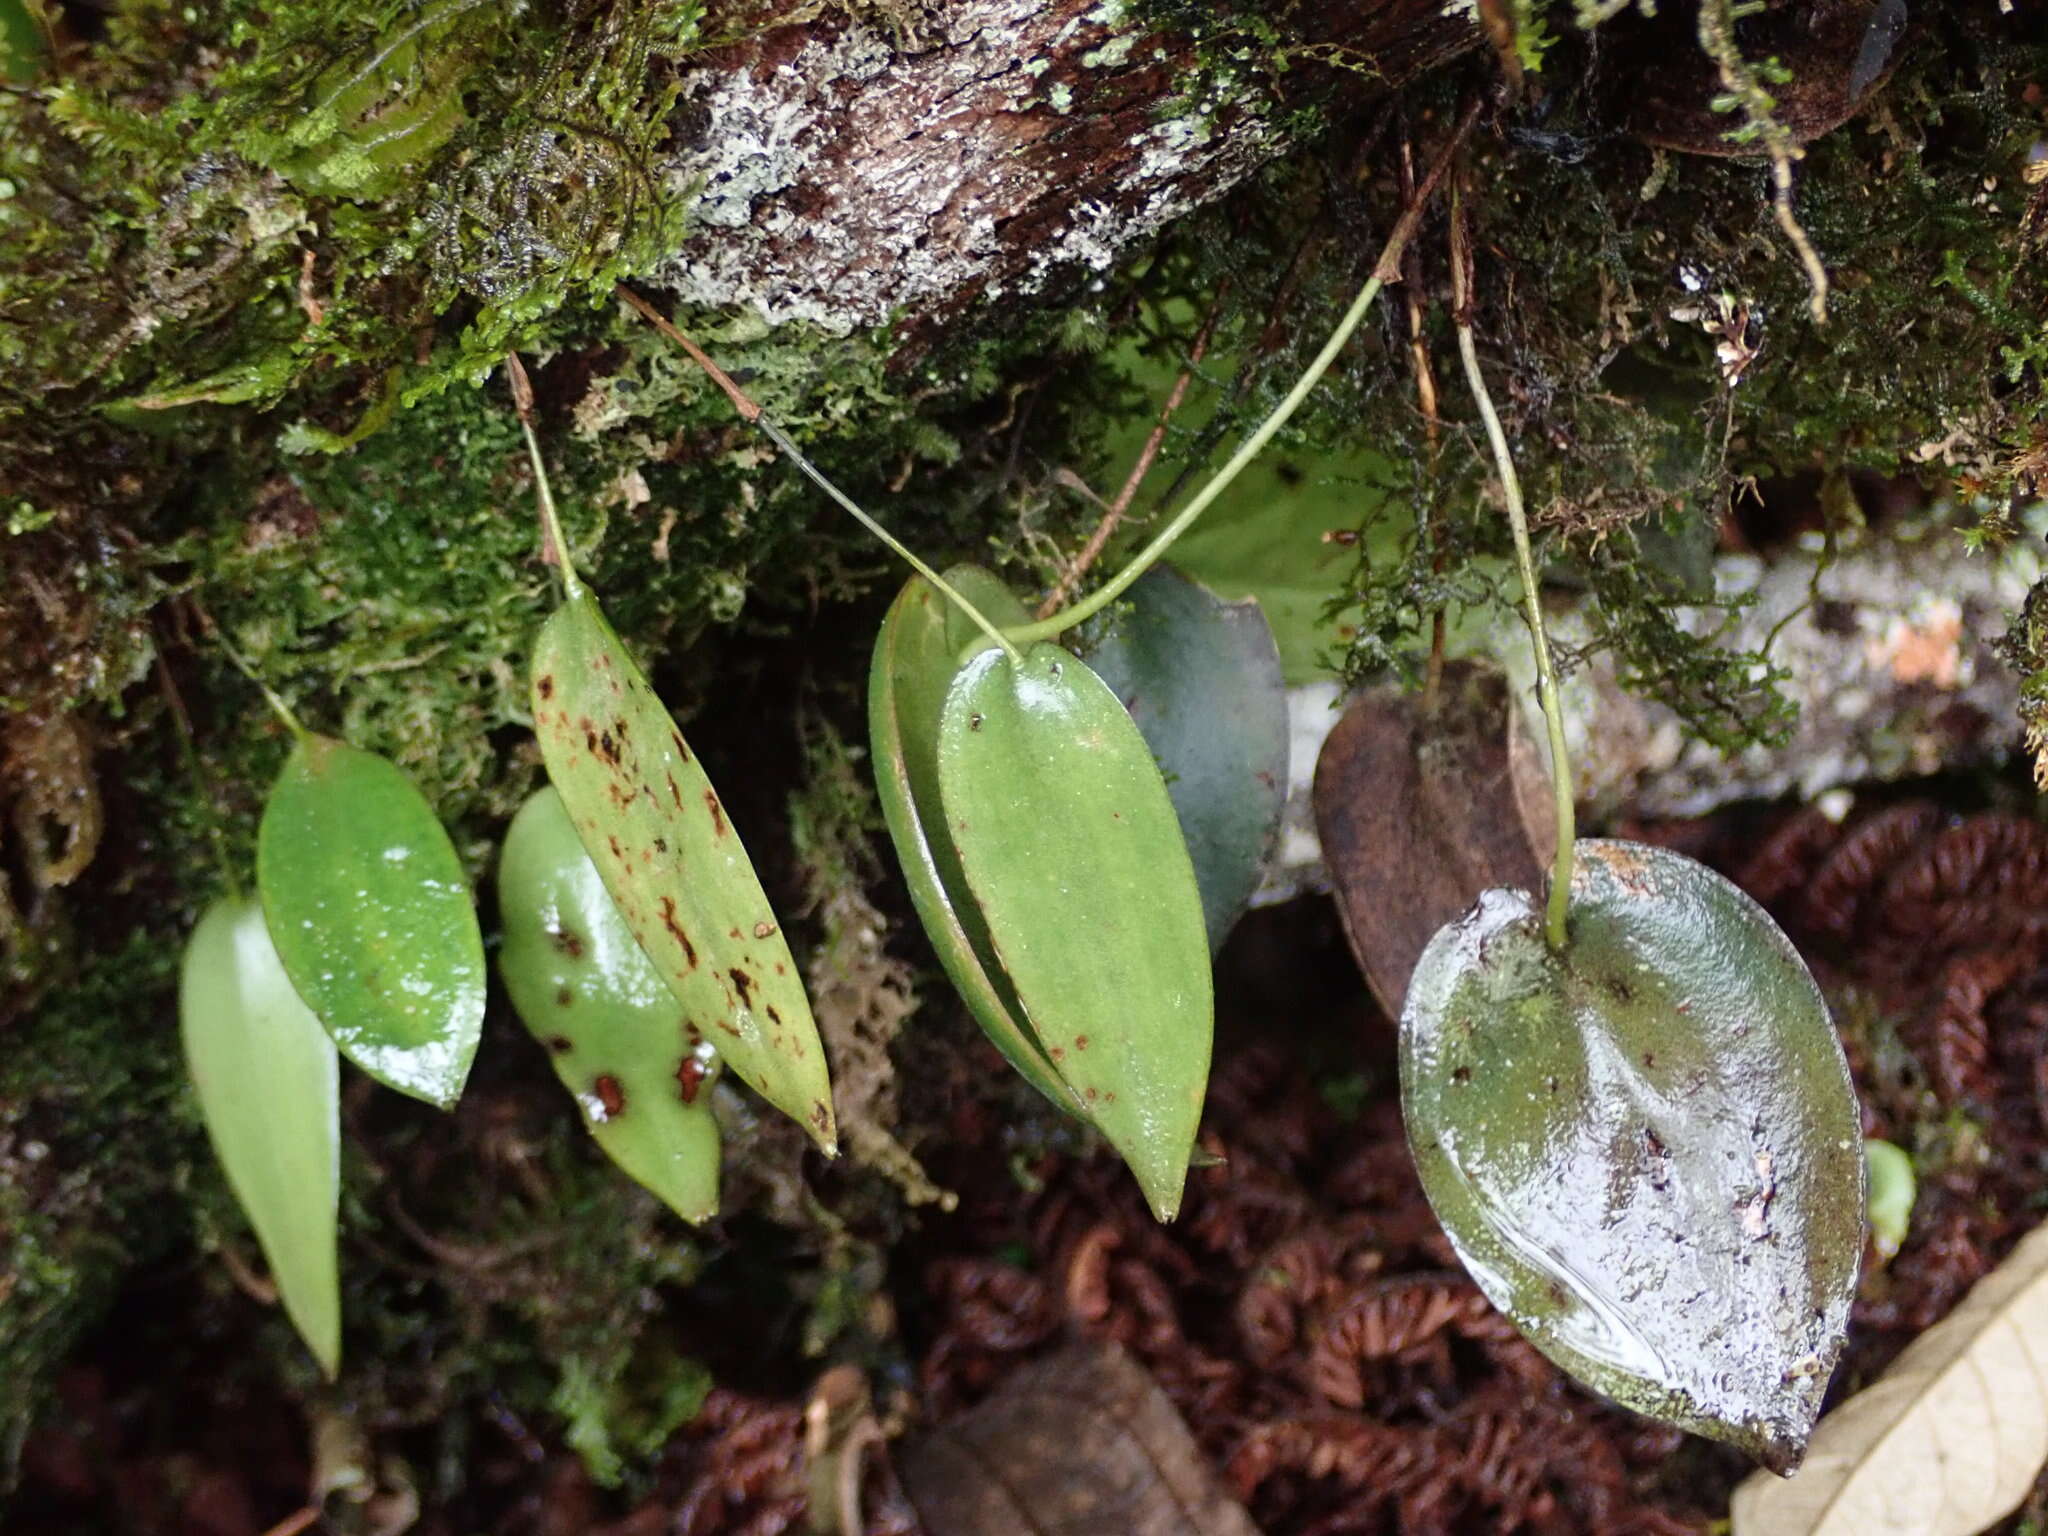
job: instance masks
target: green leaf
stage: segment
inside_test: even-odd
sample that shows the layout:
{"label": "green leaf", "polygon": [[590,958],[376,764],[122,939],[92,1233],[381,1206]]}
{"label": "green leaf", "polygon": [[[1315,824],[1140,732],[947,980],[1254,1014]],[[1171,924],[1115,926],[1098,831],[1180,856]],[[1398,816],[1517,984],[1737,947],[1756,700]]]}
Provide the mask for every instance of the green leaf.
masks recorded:
{"label": "green leaf", "polygon": [[1495,889],[1432,940],[1416,966],[1401,1024],[1401,1083],[1408,1134],[1428,1198],[1481,1290],[1547,1355],[1589,1386],[1640,1412],[1745,1449],[1781,1472],[1798,1464],[1842,1342],[1863,1240],[1864,1164],[1858,1114],[1843,1055],[1816,984],[1787,939],[1745,894],[1703,866],[1667,850],[1615,841],[1580,840],[1571,892],[1569,948],[1557,955],[1544,943],[1542,911],[1527,891]]}
{"label": "green leaf", "polygon": [[676,726],[590,595],[581,592],[550,615],[535,645],[532,700],[536,731],[550,777],[619,911],[696,1028],[743,1080],[802,1125],[829,1156],[837,1148],[826,1061],[800,977],[756,873],[713,788]]}
{"label": "green leaf", "polygon": [[1908,1233],[1917,1191],[1916,1173],[1910,1156],[1890,1141],[1870,1137],[1864,1144],[1868,1175],[1868,1220],[1879,1259],[1888,1260],[1895,1255]]}
{"label": "green leaf", "polygon": [[337,1220],[339,1189],[339,1070],[336,1050],[318,1020],[293,989],[272,944],[261,909],[251,898],[217,900],[203,915],[187,946],[181,972],[180,1023],[187,1064],[216,1155],[259,1240],[287,1313],[329,1378],[337,1372],[340,1350]]}
{"label": "green leaf", "polygon": [[1081,654],[1125,706],[1153,751],[1181,825],[1197,877],[1212,952],[1220,946],[1249,902],[1278,837],[1287,784],[1289,736],[1281,663],[1271,627],[1256,601],[1226,602],[1177,571],[1163,565],[1148,571],[1088,634]]}
{"label": "green leaf", "polygon": [[1168,1221],[1177,1211],[1200,1114],[1210,1054],[1213,1010],[1209,956],[1199,893],[1181,831],[1150,749],[1117,698],[1082,662],[1055,644],[1038,644],[1015,667],[1001,651],[986,650],[966,661],[948,690],[940,722],[938,762],[944,817],[1005,973],[1054,1067],[1132,1169],[1156,1215]]}
{"label": "green leaf", "polygon": [[263,907],[287,975],[349,1059],[379,1081],[446,1110],[458,1100],[478,1043],[486,995],[486,976],[478,920],[458,856],[432,808],[407,777],[387,760],[328,737],[301,732],[271,793],[258,834],[257,875]]}
{"label": "green leaf", "polygon": [[[988,1038],[1030,1083],[1052,1102],[1073,1115],[1085,1114],[1033,1037],[998,960],[941,813],[938,761],[939,723],[947,691],[967,647],[991,643],[956,607],[921,577],[913,577],[884,619],[872,662],[869,695],[870,734],[879,801],[917,913],[946,972]],[[992,574],[969,565],[948,571],[944,579],[997,626],[1020,625],[1029,617],[1021,602]]]}
{"label": "green leaf", "polygon": [[700,1029],[685,1020],[682,1007],[626,926],[582,844],[557,791],[547,786],[530,798],[511,823],[501,854],[498,889],[504,940],[498,963],[513,1005],[534,1036],[548,1049],[557,1074],[574,1097],[592,1134],[615,1163],[689,1222],[702,1222],[717,1212],[720,1140],[710,1106],[710,1086],[718,1069],[716,1053]]}

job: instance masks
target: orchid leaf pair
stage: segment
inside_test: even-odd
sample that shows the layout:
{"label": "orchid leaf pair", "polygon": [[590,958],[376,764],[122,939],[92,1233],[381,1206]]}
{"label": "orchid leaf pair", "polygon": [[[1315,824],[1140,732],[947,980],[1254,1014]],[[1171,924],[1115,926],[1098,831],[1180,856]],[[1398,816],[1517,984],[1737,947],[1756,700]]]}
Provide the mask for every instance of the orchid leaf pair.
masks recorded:
{"label": "orchid leaf pair", "polygon": [[[885,619],[870,672],[870,722],[880,799],[918,912],[949,975],[990,1039],[1046,1098],[1098,1127],[1131,1167],[1157,1217],[1169,1220],[1178,1210],[1203,1100],[1214,1023],[1208,939],[1193,863],[1154,754],[1116,694],[1076,655],[1046,641],[1016,652],[988,640],[934,584],[918,576],[907,585]],[[949,573],[945,583],[995,624],[1023,624],[1022,606],[990,574],[968,566]]]}
{"label": "orchid leaf pair", "polygon": [[280,705],[295,742],[266,805],[256,851],[259,900],[230,895],[202,916],[184,955],[180,996],[181,1029],[189,1070],[216,1155],[259,1240],[288,1314],[327,1373],[339,1367],[340,1325],[337,1248],[339,1052],[383,1083],[446,1110],[458,1100],[478,1043],[485,998],[482,937],[458,856],[430,805],[397,767],[375,755],[307,731]]}

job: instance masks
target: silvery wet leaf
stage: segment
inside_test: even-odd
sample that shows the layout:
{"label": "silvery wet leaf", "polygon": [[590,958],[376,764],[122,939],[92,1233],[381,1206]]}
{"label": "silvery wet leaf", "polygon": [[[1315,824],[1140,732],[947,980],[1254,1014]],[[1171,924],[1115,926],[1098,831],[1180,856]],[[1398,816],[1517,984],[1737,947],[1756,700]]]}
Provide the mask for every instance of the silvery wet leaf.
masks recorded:
{"label": "silvery wet leaf", "polygon": [[1494,889],[1431,941],[1415,969],[1401,1023],[1401,1080],[1407,1131],[1429,1200],[1481,1289],[1539,1348],[1585,1384],[1642,1413],[1743,1448],[1780,1473],[1797,1466],[1840,1349],[1862,1249],[1865,1169],[1859,1121],[1845,1062],[1817,986],[1787,939],[1744,893],[1703,866],[1663,849],[1605,840],[1578,841],[1567,948],[1549,950],[1537,901],[1526,891]]}

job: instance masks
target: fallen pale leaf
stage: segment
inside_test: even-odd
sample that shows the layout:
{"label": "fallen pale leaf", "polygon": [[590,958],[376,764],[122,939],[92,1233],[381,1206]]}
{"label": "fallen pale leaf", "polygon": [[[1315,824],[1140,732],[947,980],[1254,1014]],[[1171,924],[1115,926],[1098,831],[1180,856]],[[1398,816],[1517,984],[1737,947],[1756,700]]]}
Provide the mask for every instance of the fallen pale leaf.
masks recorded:
{"label": "fallen pale leaf", "polygon": [[1736,1490],[1732,1508],[1734,1536],[1975,1536],[2019,1507],[2048,1456],[2048,1225],[2036,1228],[1993,1273],[1980,1282],[1951,1315],[1919,1337],[1876,1382],[1825,1416],[1811,1441],[1803,1469],[1794,1480],[1755,1475]]}

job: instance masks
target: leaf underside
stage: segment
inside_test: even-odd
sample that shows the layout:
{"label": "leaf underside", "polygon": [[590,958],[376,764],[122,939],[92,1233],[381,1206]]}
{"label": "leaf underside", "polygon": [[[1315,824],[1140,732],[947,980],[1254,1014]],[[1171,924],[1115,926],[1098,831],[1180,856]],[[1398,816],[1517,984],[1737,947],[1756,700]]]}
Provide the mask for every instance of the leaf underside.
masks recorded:
{"label": "leaf underside", "polygon": [[1401,1082],[1407,1130],[1427,1196],[1460,1254],[1489,1299],[1565,1370],[1632,1409],[1743,1448],[1781,1472],[1797,1464],[1841,1346],[1863,1241],[1864,1165],[1859,1120],[1845,1062],[1817,987],[1788,940],[1746,895],[1707,868],[1662,848],[1581,839],[1572,889],[1569,947],[1559,956],[1544,943],[1542,915],[1528,892],[1495,890],[1433,939],[1417,964],[1401,1023]]}
{"label": "leaf underside", "polygon": [[1199,893],[1177,819],[1150,749],[1117,698],[1085,665],[1056,645],[1039,644],[1016,666],[994,649],[972,657],[952,680],[941,716],[938,763],[944,817],[1001,964],[1047,1057],[1136,1175],[1156,1215],[1168,1220],[1177,1210],[1201,1109],[1210,1055],[1213,1015],[1209,954]]}
{"label": "leaf underside", "polygon": [[1212,953],[1219,948],[1249,903],[1278,838],[1287,785],[1289,734],[1280,658],[1271,627],[1256,601],[1227,602],[1163,564],[1144,574],[1090,636],[1083,658],[1125,706],[1156,756],[1183,832],[1199,885]]}
{"label": "leaf underside", "polygon": [[179,1021],[187,1065],[216,1156],[260,1243],[287,1314],[329,1378],[338,1370],[341,1332],[336,1229],[339,1191],[339,1066],[335,1047],[319,1021],[293,989],[272,944],[262,910],[254,899],[226,898],[209,907],[196,927],[182,959]]}
{"label": "leaf underside", "polygon": [[487,994],[480,928],[458,856],[430,805],[396,765],[334,739],[306,734],[297,741],[266,803],[257,846],[258,886],[278,954],[295,987],[349,1059],[379,1081],[446,1110],[459,1098],[477,1046]]}
{"label": "leaf underside", "polygon": [[588,593],[559,606],[542,628],[533,660],[532,695],[535,727],[549,775],[625,923],[683,1008],[684,1017],[744,1081],[800,1124],[829,1156],[837,1147],[826,1061],[796,966],[748,856],[708,779],[654,691]]}
{"label": "leaf underside", "polygon": [[508,830],[499,865],[498,889],[504,938],[498,965],[515,1009],[544,1048],[598,1143],[615,1163],[689,1222],[701,1222],[717,1212],[720,1140],[709,1102],[718,1063],[710,1042],[684,1018],[682,1008],[619,915],[554,788],[546,786],[529,799]]}

